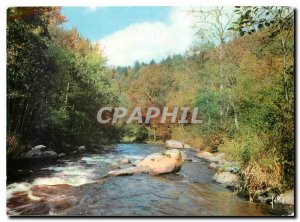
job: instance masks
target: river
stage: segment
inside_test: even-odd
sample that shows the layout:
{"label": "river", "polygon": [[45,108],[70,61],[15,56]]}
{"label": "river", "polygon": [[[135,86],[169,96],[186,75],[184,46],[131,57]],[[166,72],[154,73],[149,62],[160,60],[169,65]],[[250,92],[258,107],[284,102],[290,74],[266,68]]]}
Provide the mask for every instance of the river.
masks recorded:
{"label": "river", "polygon": [[167,149],[160,145],[140,144],[116,144],[109,150],[104,150],[96,154],[85,154],[79,157],[66,158],[54,164],[36,169],[28,176],[7,186],[7,214],[12,215],[45,215],[62,216],[66,215],[73,216],[79,215],[98,216],[263,216],[268,215],[267,210],[268,206],[263,204],[251,203],[236,196],[230,191],[212,180],[215,171],[208,168],[208,163],[194,156],[194,150],[184,150],[192,161],[184,163],[179,173],[159,176],[154,176],[142,174],[138,175],[102,178],[113,168],[115,162],[121,159],[127,158],[132,161],[140,160],[152,153],[158,152]]}

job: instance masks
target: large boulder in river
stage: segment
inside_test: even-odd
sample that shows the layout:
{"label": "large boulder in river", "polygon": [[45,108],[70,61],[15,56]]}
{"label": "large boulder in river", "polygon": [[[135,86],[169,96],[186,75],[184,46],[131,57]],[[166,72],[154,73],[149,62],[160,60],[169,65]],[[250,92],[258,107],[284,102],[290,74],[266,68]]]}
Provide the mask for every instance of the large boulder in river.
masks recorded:
{"label": "large boulder in river", "polygon": [[187,144],[183,143],[179,141],[173,140],[168,140],[167,139],[166,144],[169,148],[176,148],[174,149],[183,148],[191,148],[191,146]]}
{"label": "large boulder in river", "polygon": [[155,153],[148,156],[143,160],[137,164],[137,167],[145,167],[149,169],[151,174],[155,175],[159,174],[168,173],[175,173],[179,171],[181,169],[183,160],[182,161],[181,153],[180,151],[176,149],[172,149],[162,153]]}
{"label": "large boulder in river", "polygon": [[155,153],[148,156],[144,159],[136,164],[136,166],[134,167],[127,168],[109,172],[108,175],[117,176],[126,175],[130,175],[140,173],[148,173],[152,175],[156,175],[168,173],[175,173],[179,171],[181,169],[183,160],[182,161],[181,153],[180,151],[176,149],[172,149],[162,153]]}

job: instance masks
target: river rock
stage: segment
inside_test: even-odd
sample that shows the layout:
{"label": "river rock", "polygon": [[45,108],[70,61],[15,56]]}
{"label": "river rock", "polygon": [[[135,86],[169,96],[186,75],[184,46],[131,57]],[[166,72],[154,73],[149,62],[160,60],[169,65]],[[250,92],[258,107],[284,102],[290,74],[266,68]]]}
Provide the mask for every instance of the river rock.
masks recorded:
{"label": "river rock", "polygon": [[168,173],[174,173],[178,172],[181,168],[183,160],[182,159],[180,151],[176,149],[172,149],[162,153],[155,153],[148,156],[144,159],[138,163],[137,163],[135,167],[132,167],[109,172],[108,175],[117,176],[126,175],[130,175],[140,173],[148,173],[152,175],[156,175]]}
{"label": "river rock", "polygon": [[196,157],[207,160],[211,162],[218,162],[223,159],[224,159],[225,155],[224,153],[214,154],[211,153],[206,151],[200,151],[196,153]]}
{"label": "river rock", "polygon": [[38,145],[32,148],[32,149],[36,150],[45,151],[47,150],[47,147],[44,145]]}
{"label": "river rock", "polygon": [[213,163],[210,163],[209,167],[210,169],[214,169],[215,170],[219,168],[219,167],[215,162],[211,162]]}
{"label": "river rock", "polygon": [[166,144],[169,148],[181,149],[179,148],[191,148],[191,146],[187,144],[183,143],[179,141],[173,140],[168,140],[167,139]]}
{"label": "river rock", "polygon": [[136,165],[139,167],[145,167],[149,169],[150,170],[150,174],[155,175],[166,173],[175,173],[179,171],[181,169],[183,160],[182,161],[181,153],[180,151],[176,149],[172,149],[162,153],[155,153],[148,156],[143,160]]}
{"label": "river rock", "polygon": [[283,204],[279,203],[275,203],[273,206],[269,207],[267,211],[269,211],[267,212],[273,215],[280,216],[293,216],[294,214],[294,206],[290,205]]}
{"label": "river rock", "polygon": [[30,159],[57,159],[57,153],[53,151],[42,151],[41,149],[33,148],[33,149],[27,152],[24,156],[25,158]]}
{"label": "river rock", "polygon": [[279,203],[290,205],[293,205],[294,207],[294,190],[290,190],[288,191],[284,192],[286,193],[281,194],[277,197],[276,202]]}
{"label": "river rock", "polygon": [[238,175],[229,172],[223,171],[225,172],[220,172],[216,173],[213,177],[213,181],[214,180],[217,182],[229,187],[237,187],[239,185],[240,181],[240,179]]}
{"label": "river rock", "polygon": [[85,152],[86,151],[86,147],[84,146],[80,146],[78,149],[79,152]]}
{"label": "river rock", "polygon": [[166,144],[169,148],[184,148],[184,144],[182,142],[174,140],[168,140],[167,139]]}

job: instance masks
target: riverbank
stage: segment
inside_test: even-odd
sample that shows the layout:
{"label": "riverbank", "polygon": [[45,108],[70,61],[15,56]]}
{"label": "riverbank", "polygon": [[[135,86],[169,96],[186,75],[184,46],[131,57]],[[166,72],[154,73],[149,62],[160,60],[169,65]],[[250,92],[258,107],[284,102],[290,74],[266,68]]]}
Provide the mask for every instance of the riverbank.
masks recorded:
{"label": "riverbank", "polygon": [[215,172],[213,179],[235,193],[237,195],[250,201],[251,202],[268,204],[273,207],[269,209],[271,214],[282,215],[290,215],[294,214],[294,195],[295,197],[294,190],[284,190],[280,192],[278,189],[274,188],[266,187],[265,189],[261,190],[250,191],[245,184],[242,171],[240,166],[238,162],[231,162],[226,160],[224,153],[211,153],[206,151],[198,150],[195,156],[208,162],[209,164],[209,168],[214,170]]}
{"label": "riverbank", "polygon": [[[295,195],[293,189],[284,189],[282,185],[278,184],[277,183],[277,187],[272,187],[265,185],[265,188],[255,189],[250,189],[249,185],[252,182],[246,181],[248,178],[247,172],[244,171],[243,166],[240,162],[231,160],[234,158],[229,158],[226,153],[226,149],[222,148],[222,152],[217,152],[219,144],[220,146],[224,142],[220,142],[220,139],[214,138],[214,144],[206,144],[206,149],[201,149],[193,147],[188,144],[184,142],[174,140],[170,140],[166,141],[166,145],[170,148],[190,148],[196,151],[196,155],[195,156],[208,162],[209,164],[209,168],[215,170],[215,174],[212,179],[223,185],[234,192],[235,194],[252,202],[270,204],[273,208],[269,210],[272,214],[289,215],[293,214],[294,210],[294,200]],[[214,150],[214,152],[204,151],[207,149]],[[214,149],[208,146],[214,146],[217,148]],[[272,209],[277,208],[277,212]],[[263,184],[263,180],[261,183]]]}

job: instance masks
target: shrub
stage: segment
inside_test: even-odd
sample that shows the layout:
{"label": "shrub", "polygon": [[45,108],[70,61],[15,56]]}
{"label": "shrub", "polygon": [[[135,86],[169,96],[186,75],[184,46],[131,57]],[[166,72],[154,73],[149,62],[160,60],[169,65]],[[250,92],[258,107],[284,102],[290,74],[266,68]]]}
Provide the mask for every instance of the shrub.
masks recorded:
{"label": "shrub", "polygon": [[246,132],[236,136],[234,139],[229,140],[225,140],[226,142],[220,146],[220,150],[221,150],[226,153],[227,157],[232,160],[240,162],[243,165],[245,165],[254,159],[255,160],[263,147],[264,144],[262,143],[263,139],[259,138],[255,133],[250,132]]}
{"label": "shrub", "polygon": [[172,133],[171,135],[172,139],[180,141],[188,144],[192,147],[195,148],[199,148],[203,146],[203,139],[202,134],[197,126],[189,125],[191,126],[176,126],[172,128]]}
{"label": "shrub", "polygon": [[[248,192],[249,192],[250,196],[255,195],[255,191],[263,190],[267,188],[281,188],[282,174],[282,170],[281,165],[277,162],[275,158],[271,161],[273,162],[271,168],[266,167],[262,162],[264,162],[264,158],[260,159],[257,160],[259,161],[254,161],[252,162],[242,170],[242,174],[244,181],[244,187],[247,188]],[[267,156],[266,159],[268,158]]]}
{"label": "shrub", "polygon": [[15,134],[11,134],[6,137],[7,151],[7,157],[19,156],[25,149],[25,146],[21,144],[18,138]]}
{"label": "shrub", "polygon": [[246,131],[240,134],[235,138],[231,140],[228,140],[219,148],[226,153],[226,158],[232,161],[236,161],[240,164],[242,172],[242,176],[244,180],[244,186],[249,192],[250,196],[257,190],[262,190],[268,188],[280,188],[282,180],[282,167],[279,159],[273,149],[267,149],[268,137],[262,133],[259,136],[256,132]]}
{"label": "shrub", "polygon": [[224,142],[221,136],[216,134],[212,134],[207,136],[206,136],[204,140],[204,145],[206,150],[213,153],[218,152],[218,150],[219,146],[223,144]]}

